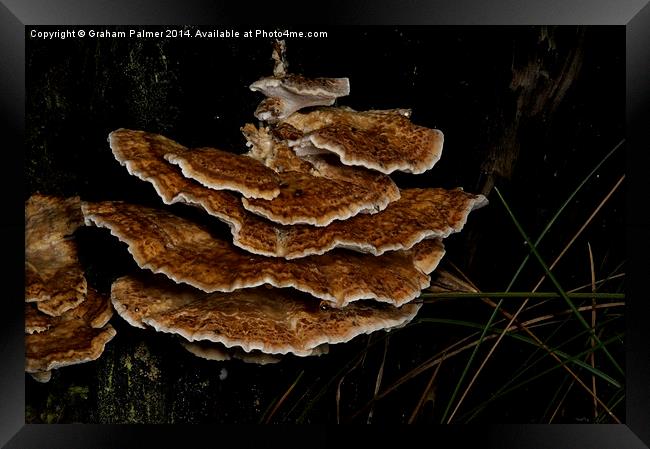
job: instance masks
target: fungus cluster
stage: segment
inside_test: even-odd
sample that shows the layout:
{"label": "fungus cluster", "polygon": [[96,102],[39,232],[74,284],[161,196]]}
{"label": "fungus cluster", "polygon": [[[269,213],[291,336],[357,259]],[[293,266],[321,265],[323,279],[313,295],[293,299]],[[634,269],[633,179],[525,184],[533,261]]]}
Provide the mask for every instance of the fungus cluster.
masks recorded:
{"label": "fungus cluster", "polygon": [[50,381],[52,369],[94,360],[102,354],[105,346],[117,333],[108,322],[113,314],[109,298],[88,287],[84,273],[78,258],[77,249],[73,234],[83,222],[79,197],[65,198],[35,194],[27,201],[25,209],[26,232],[25,237],[25,344],[26,358],[25,369],[39,382]]}
{"label": "fungus cluster", "polygon": [[[431,283],[431,275],[444,255],[443,239],[462,230],[470,212],[488,203],[484,196],[439,188],[400,189],[389,175],[396,171],[418,174],[429,170],[441,157],[443,133],[411,123],[409,109],[358,111],[334,105],[338,98],[350,94],[348,78],[308,78],[288,73],[283,41],[274,46],[275,74],[252,83],[250,88],[266,96],[254,113],[259,126],[249,123],[241,127],[249,152],[240,155],[212,148],[188,148],[164,136],[138,130],[118,129],[109,134],[109,144],[115,159],[133,175],[152,185],[164,204],[184,203],[204,211],[206,220],[189,219],[161,206],[154,208],[117,201],[80,202],[85,224],[104,227],[125,245],[142,272],[117,279],[111,287],[111,301],[117,313],[132,326],[180,336],[183,346],[194,355],[213,360],[239,359],[246,362],[275,363],[282,355],[309,356],[327,353],[328,345],[346,342],[359,335],[403,326],[415,317],[422,303],[415,301]],[[230,232],[227,239],[214,232],[210,219],[226,223]]]}

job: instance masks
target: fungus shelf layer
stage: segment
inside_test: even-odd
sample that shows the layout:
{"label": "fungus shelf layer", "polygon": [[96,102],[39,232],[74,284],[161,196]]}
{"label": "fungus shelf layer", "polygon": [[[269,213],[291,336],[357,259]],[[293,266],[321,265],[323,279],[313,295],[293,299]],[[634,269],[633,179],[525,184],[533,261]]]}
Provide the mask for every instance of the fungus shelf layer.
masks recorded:
{"label": "fungus shelf layer", "polygon": [[343,343],[359,335],[383,329],[387,330],[405,324],[415,316],[421,305],[417,303],[408,304],[399,308],[388,305],[380,305],[365,301],[353,304],[341,309],[322,307],[308,295],[280,289],[262,287],[242,290],[230,293],[206,293],[188,286],[180,286],[163,277],[122,277],[113,284],[111,296],[117,312],[131,323],[143,323],[152,327],[157,331],[179,335],[189,342],[205,342],[222,343],[226,348],[238,347],[245,352],[258,351],[269,354],[285,354],[290,353],[300,356],[309,356],[318,353],[320,345]]}
{"label": "fungus shelf layer", "polygon": [[138,265],[155,273],[161,273],[177,282],[191,285],[206,292],[226,292],[268,284],[282,288],[291,287],[342,307],[353,301],[368,299],[391,303],[398,306],[417,297],[422,289],[428,287],[430,280],[429,273],[433,271],[444,255],[444,247],[440,239],[425,240],[409,250],[393,252],[378,256],[343,250],[333,251],[323,255],[291,260],[254,255],[235,247],[229,242],[213,236],[209,228],[165,211],[121,202],[82,203],[82,209],[87,224],[109,229],[114,236],[128,245],[128,249]]}
{"label": "fungus shelf layer", "polygon": [[25,302],[25,370],[40,382],[48,382],[51,377],[51,370],[97,359],[103,353],[105,345],[117,334],[108,322],[112,315],[112,307],[107,297],[88,287],[84,272],[77,254],[77,246],[73,234],[83,222],[79,197],[66,198],[37,194],[29,198],[25,207],[26,235],[25,267],[26,271]]}

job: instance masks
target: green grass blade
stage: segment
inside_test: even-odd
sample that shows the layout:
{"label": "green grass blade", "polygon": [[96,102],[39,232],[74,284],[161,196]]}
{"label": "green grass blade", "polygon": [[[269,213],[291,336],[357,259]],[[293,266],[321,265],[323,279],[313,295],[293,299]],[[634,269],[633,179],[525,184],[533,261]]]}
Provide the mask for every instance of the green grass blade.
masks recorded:
{"label": "green grass blade", "polygon": [[508,292],[512,287],[518,277],[530,258],[532,252],[532,248],[536,248],[541,242],[548,232],[564,210],[577,194],[591,178],[609,158],[612,155],[620,148],[625,141],[623,138],[611,151],[606,154],[603,158],[587,175],[581,182],[571,193],[549,221],[540,234],[533,245],[531,245],[531,251],[527,254],[515,273],[510,283],[507,288]]}
{"label": "green grass blade", "polygon": [[[531,244],[531,251],[543,238],[562,212],[575,196],[604,163],[617,149],[621,147],[625,140],[623,139],[609,152],[605,156],[583,180],[562,205],[546,226],[538,238],[534,246]],[[474,348],[455,387],[449,402],[447,404],[442,419],[443,423],[446,418],[465,377],[484,338],[485,332],[483,332],[478,343]],[[506,289],[508,293],[516,281],[516,280],[526,264],[531,254],[528,254],[524,259],[517,270]],[[485,328],[486,329],[490,326],[502,304],[502,298],[496,306]]]}
{"label": "green grass blade", "polygon": [[[624,399],[625,397],[625,390],[626,389],[622,388],[616,391],[607,405],[608,408],[613,411]],[[608,416],[607,412],[602,411],[596,419],[595,422],[600,424],[604,418]]]}
{"label": "green grass blade", "polygon": [[[426,323],[447,324],[458,325],[473,328],[483,328],[482,324],[460,320],[429,318],[421,318],[418,322]],[[580,360],[576,360],[574,364],[589,371],[603,380],[618,388],[621,388],[621,383],[603,372]],[[541,347],[535,340],[520,334],[510,332],[506,332],[506,336],[539,347]],[[553,353],[566,360],[571,360],[575,357],[555,348],[549,348]],[[495,333],[503,333],[505,329],[492,327],[488,329]],[[579,335],[590,334],[590,331],[583,331]],[[599,349],[598,344],[592,349]],[[603,347],[602,342],[599,347]]]}
{"label": "green grass blade", "polygon": [[[542,351],[542,346],[538,346],[528,359],[522,364],[522,368],[516,373],[501,387],[497,391],[497,393],[507,388],[532,368],[546,358],[547,354],[545,353],[533,360],[534,355],[535,355]],[[554,347],[559,348],[572,342],[586,333],[586,330],[565,340],[560,344]],[[568,319],[558,325],[551,333],[544,343],[547,348],[551,346],[547,343],[557,331],[569,321]],[[612,319],[600,322],[596,328],[600,328],[618,319],[613,317]]]}
{"label": "green grass blade", "polygon": [[[469,415],[468,422],[472,420],[483,408],[493,401],[497,399],[503,391],[507,389],[512,385],[533,367],[546,358],[548,354],[544,353],[531,362],[534,356],[543,350],[542,346],[538,345],[536,349],[528,356],[527,360],[522,363],[522,368],[511,377],[511,378],[486,400],[459,418],[461,422]],[[546,347],[550,347],[549,342],[552,337],[568,322],[570,317],[569,317],[553,329],[551,333],[543,343]],[[556,346],[556,348],[560,348],[585,335],[587,331],[582,331]],[[611,318],[608,320],[602,320],[597,324],[597,329],[606,326],[619,318]]]}
{"label": "green grass blade", "polygon": [[448,415],[452,405],[459,391],[463,381],[469,370],[469,368],[477,353],[479,348],[483,342],[488,330],[491,326],[503,301],[502,298],[494,309],[487,323],[483,327],[478,343],[473,349],[469,359],[464,368],[457,382],[453,392],[448,402],[447,403],[440,422],[443,424]]}
{"label": "green grass blade", "polygon": [[[532,361],[537,354],[542,351],[542,348],[536,348],[527,358],[522,364],[521,368],[496,392],[498,392],[506,388],[529,370],[530,368],[538,363],[546,357],[546,353]],[[550,346],[549,341],[570,321],[570,315],[551,331],[544,341],[544,345]],[[619,264],[612,273],[609,274],[605,281],[612,277],[619,271],[623,264]],[[597,327],[599,328],[613,321],[618,318],[612,318],[612,319],[601,321]],[[565,340],[565,343],[573,341],[575,337],[573,337],[568,340]],[[597,288],[597,290],[605,284],[601,283]],[[558,347],[562,347],[561,343]],[[604,313],[606,316],[606,309]]]}
{"label": "green grass blade", "polygon": [[[590,348],[574,356],[571,356],[560,363],[541,372],[499,393],[494,395],[494,397],[490,400],[495,400],[508,394],[520,388],[533,381],[538,379],[555,370],[560,368],[566,364],[572,363],[577,359],[587,355],[592,350]],[[609,344],[619,338],[619,334],[606,340],[603,344]],[[474,413],[465,423],[469,423],[475,415]]]}
{"label": "green grass blade", "polygon": [[[568,363],[575,363],[585,368],[593,374],[597,375],[610,384],[618,388],[622,388],[621,384],[609,376],[596,369],[594,369],[588,364],[578,359],[580,359],[592,352],[592,347],[573,356],[569,356],[569,355],[560,351],[556,352],[556,354],[565,359],[562,362],[555,366],[549,368],[520,383],[515,385],[509,389],[505,390],[502,394],[506,394],[519,388],[524,385],[553,371]],[[621,334],[613,336],[603,342],[598,343],[594,349],[613,342],[623,334],[622,332]],[[605,376],[601,377],[600,374]]]}
{"label": "green grass blade", "polygon": [[546,275],[551,281],[561,296],[569,306],[578,320],[584,327],[590,331],[593,339],[603,350],[606,356],[618,371],[624,375],[624,371],[611,354],[606,347],[602,345],[598,337],[578,310],[573,302],[568,296],[548,267],[541,256],[520,224],[497,187],[494,188],[497,194],[516,227],[529,246],[530,246],[534,256],[542,267]]}

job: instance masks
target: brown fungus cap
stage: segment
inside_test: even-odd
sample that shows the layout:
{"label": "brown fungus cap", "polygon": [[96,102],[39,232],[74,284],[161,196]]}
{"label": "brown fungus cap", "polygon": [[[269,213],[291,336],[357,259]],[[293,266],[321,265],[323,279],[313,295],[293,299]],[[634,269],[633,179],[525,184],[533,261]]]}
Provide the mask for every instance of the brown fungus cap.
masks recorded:
{"label": "brown fungus cap", "polygon": [[396,109],[358,112],[347,108],[322,108],[308,113],[296,112],[283,121],[278,133],[282,136],[290,137],[289,142],[298,155],[328,152],[336,154],[344,165],[361,166],[388,174],[397,171],[419,174],[429,170],[441,157],[444,137],[441,131],[412,124],[404,110]]}
{"label": "brown fungus cap", "polygon": [[279,195],[279,181],[275,172],[252,158],[227,152],[213,148],[203,148],[189,149],[172,140],[156,134],[126,129],[119,129],[109,133],[109,143],[115,157],[121,164],[126,165],[130,173],[140,176],[150,168],[151,163],[148,159],[138,160],[137,153],[145,155],[145,151],[155,151],[156,156],[179,166],[186,177],[190,178],[211,189],[236,191],[247,197],[271,199]]}
{"label": "brown fungus cap", "polygon": [[165,155],[183,152],[187,149],[176,142],[161,135],[132,130],[120,129],[111,133],[109,139],[112,152],[117,161],[125,167],[129,173],[144,181],[150,182],[165,204],[184,203],[202,207],[209,213],[227,222],[234,221],[229,217],[237,217],[242,210],[239,198],[229,192],[210,189],[193,180],[183,176],[179,168],[165,160]]}
{"label": "brown fungus cap", "polygon": [[49,317],[33,309],[26,315],[26,333],[25,340],[26,362],[26,371],[30,373],[40,373],[65,366],[81,363],[97,359],[103,351],[105,344],[115,336],[115,330],[107,323],[112,315],[112,309],[109,299],[90,288],[88,292],[88,298],[79,306],[66,312],[59,317]]}
{"label": "brown fungus cap", "polygon": [[417,263],[421,253],[436,263],[445,255],[442,241],[435,239],[422,242],[410,250],[393,252],[377,257],[339,249],[323,255],[293,260],[260,256],[242,251],[227,241],[214,237],[208,228],[165,211],[119,202],[82,203],[86,224],[109,228],[111,233],[127,245],[129,251],[138,265],[157,273],[162,273],[179,283],[186,283],[207,292],[227,292],[243,288],[253,287],[267,283],[277,287],[293,287],[340,306],[361,299],[373,299],[399,305],[414,299],[430,283],[429,272],[435,267],[433,263],[423,265]]}
{"label": "brown fungus cap", "polygon": [[484,196],[471,194],[459,189],[448,190],[440,188],[409,189],[401,190],[401,198],[389,204],[386,209],[375,214],[359,214],[346,220],[332,222],[327,227],[317,227],[306,225],[285,226],[271,225],[265,221],[248,218],[237,232],[233,234],[235,244],[249,251],[267,255],[281,256],[291,260],[312,255],[324,254],[336,248],[345,248],[378,256],[390,251],[410,249],[420,241],[433,238],[445,238],[462,230],[470,213],[488,203]]}
{"label": "brown fungus cap", "polygon": [[[203,186],[218,188],[223,173],[228,173],[227,179],[276,179],[279,197],[273,199],[261,198],[242,198],[243,205],[251,211],[283,224],[303,223],[323,226],[334,220],[347,218],[363,211],[375,212],[384,209],[390,202],[399,198],[399,189],[389,177],[368,171],[346,167],[335,167],[320,161],[311,164],[293,156],[300,166],[294,166],[287,170],[264,165],[261,161],[268,161],[269,157],[261,158],[256,155],[262,151],[269,154],[277,145],[265,131],[258,131],[253,125],[247,125],[245,134],[255,145],[256,151],[249,153],[252,157],[234,155],[210,149],[183,150],[181,145],[160,135],[139,131],[123,130],[114,131],[110,137],[111,147],[115,156],[132,174],[151,182],[166,203],[180,202],[201,203],[208,212],[225,220],[237,229],[244,219],[239,204],[233,204],[233,196],[212,193],[210,189],[200,189],[198,184],[187,180],[191,178]],[[180,165],[185,177],[167,163],[165,159]],[[257,195],[249,189],[245,196]],[[285,145],[285,152],[293,154]]]}
{"label": "brown fungus cap", "polygon": [[250,90],[262,93],[268,97],[260,103],[255,112],[255,117],[262,121],[273,123],[286,118],[299,109],[312,106],[331,106],[338,97],[349,95],[350,89],[348,78],[308,78],[301,75],[288,73],[288,64],[286,58],[286,45],[284,41],[275,41],[273,48],[272,58],[275,62],[273,76],[262,78],[250,85]]}
{"label": "brown fungus cap", "polygon": [[61,315],[54,317],[45,314],[41,312],[32,304],[25,304],[25,333],[30,334],[43,332],[60,323],[72,320],[81,320],[87,323],[90,327],[97,328],[103,327],[111,318],[113,311],[109,299],[100,294],[92,288],[88,288],[87,299],[77,307],[70,309]]}
{"label": "brown fungus cap", "polygon": [[117,334],[110,324],[100,328],[94,328],[89,326],[81,320],[71,320],[59,324],[46,331],[25,336],[26,354],[26,369],[28,373],[46,371],[62,367],[96,360],[103,353],[105,344]]}
{"label": "brown fungus cap", "polygon": [[348,78],[307,78],[300,75],[294,75],[290,74],[283,77],[263,77],[249,86],[252,91],[259,91],[268,97],[260,103],[254,113],[255,117],[261,121],[275,123],[288,117],[295,112],[306,107],[319,106],[331,106],[338,97],[349,95],[350,89]]}
{"label": "brown fungus cap", "polygon": [[250,123],[241,128],[251,148],[248,154],[252,157],[259,160],[277,172],[281,183],[280,195],[272,200],[242,198],[244,208],[270,220],[284,225],[307,224],[318,226],[325,226],[336,220],[345,220],[362,212],[375,213],[384,209],[393,201],[399,199],[400,195],[398,187],[388,176],[365,169],[331,164],[320,158],[311,158],[306,161],[298,158],[286,144],[275,140],[266,128],[257,129]]}
{"label": "brown fungus cap", "polygon": [[147,327],[141,319],[162,312],[178,308],[207,296],[208,294],[200,290],[184,285],[171,282],[162,274],[142,274],[135,276],[125,276],[114,281],[111,287],[111,301],[116,313],[132,326],[143,329]]}
{"label": "brown fungus cap", "polygon": [[[435,238],[445,238],[463,228],[471,211],[488,204],[485,196],[469,194],[460,189],[449,190],[440,188],[428,188],[426,189],[402,189],[400,199],[390,204],[385,210],[373,215],[358,215],[342,222],[335,222],[322,230],[304,227],[300,230],[292,228],[295,243],[291,249],[287,251],[285,257],[300,256],[305,253],[319,252],[337,247],[350,248],[380,256],[388,251],[407,249],[426,239]],[[301,248],[300,242],[306,243]]]}
{"label": "brown fungus cap", "polygon": [[[120,278],[113,283],[111,291],[111,300],[117,313],[131,325],[143,329],[147,327],[142,320],[147,317],[156,315],[162,312],[173,310],[210,296],[209,294],[188,286],[175,284],[162,275],[149,275],[129,276]],[[184,339],[181,343],[185,349],[197,356],[208,360],[223,361],[234,359],[240,360],[246,363],[263,364],[278,363],[282,356],[266,354],[256,350],[248,352],[239,347],[226,348],[223,344],[205,341],[191,343]],[[313,349],[311,355],[320,355],[328,352],[327,345],[322,345]]]}
{"label": "brown fungus cap", "polygon": [[[483,196],[466,193],[461,190],[429,189],[414,189],[402,190],[400,199],[389,204],[385,210],[373,215],[359,215],[343,221],[336,221],[325,227],[317,227],[306,225],[285,226],[273,223],[244,210],[239,198],[230,192],[209,189],[181,175],[180,170],[165,161],[163,156],[170,152],[169,148],[179,144],[162,136],[143,139],[141,132],[123,130],[112,134],[114,155],[134,175],[152,184],[164,203],[169,204],[180,202],[200,207],[209,214],[227,223],[230,227],[235,245],[251,253],[268,256],[278,256],[290,259],[325,253],[337,247],[343,247],[379,255],[392,250],[408,249],[424,238],[445,237],[462,229],[471,211],[487,203]],[[276,170],[289,168],[301,171],[311,164],[282,151],[275,152],[270,159],[263,151],[258,151],[255,155]]]}
{"label": "brown fungus cap", "polygon": [[241,193],[244,197],[270,200],[280,195],[280,181],[276,173],[266,167],[258,161],[244,155],[238,155],[212,148],[194,148],[190,150],[167,154],[164,156],[167,161],[180,167],[184,176],[195,180],[206,187],[217,190],[232,190]]}
{"label": "brown fungus cap", "polygon": [[[407,304],[399,308],[388,305],[365,301],[355,303],[340,309],[320,306],[320,302],[306,295],[290,290],[260,287],[227,293],[205,293],[188,286],[183,287],[182,296],[177,305],[174,300],[179,293],[179,288],[167,279],[159,277],[127,277],[117,279],[112,288],[112,302],[123,305],[119,309],[134,310],[149,299],[163,297],[168,310],[159,309],[146,316],[140,312],[138,319],[159,331],[176,334],[191,342],[195,341],[220,343],[229,348],[234,347],[242,348],[245,352],[258,351],[270,354],[284,354],[291,353],[301,356],[313,355],[315,349],[324,344],[344,343],[361,334],[402,326],[415,316],[421,305],[417,303]],[[196,299],[188,303],[186,294],[194,294]]]}
{"label": "brown fungus cap", "polygon": [[277,237],[273,224],[245,211],[242,206],[241,201],[236,195],[226,191],[219,191],[207,188],[195,181],[184,177],[179,169],[164,159],[164,155],[177,151],[177,147],[184,148],[172,140],[159,135],[121,129],[111,133],[111,148],[116,159],[127,168],[128,172],[144,181],[150,182],[165,204],[183,203],[202,208],[209,214],[225,222],[230,226],[235,244],[257,254],[271,256],[276,255]]}
{"label": "brown fungus cap", "polygon": [[72,235],[78,227],[83,224],[79,197],[64,198],[39,194],[35,194],[28,199],[25,206],[25,302],[37,302],[37,308],[48,315],[57,316],[83,302],[86,295],[87,285],[83,270],[78,259],[77,248]]}

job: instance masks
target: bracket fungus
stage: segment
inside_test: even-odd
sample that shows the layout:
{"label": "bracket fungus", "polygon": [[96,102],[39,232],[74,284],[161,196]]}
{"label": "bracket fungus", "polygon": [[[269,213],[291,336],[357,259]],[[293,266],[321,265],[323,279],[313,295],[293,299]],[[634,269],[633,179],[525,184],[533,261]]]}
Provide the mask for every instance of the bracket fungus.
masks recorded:
{"label": "bracket fungus", "polygon": [[71,235],[83,224],[79,197],[65,198],[36,194],[28,199],[25,206],[25,302],[35,302],[39,311],[52,316],[58,316],[82,303],[86,296],[87,282],[78,259],[76,244]]}
{"label": "bracket fungus", "polygon": [[400,195],[398,187],[389,177],[369,170],[342,166],[336,166],[319,158],[301,159],[293,153],[285,143],[276,141],[266,129],[258,129],[248,123],[242,129],[250,147],[249,155],[277,171],[282,183],[279,197],[270,201],[244,198],[242,202],[245,209],[282,225],[307,224],[318,226],[326,226],[335,220],[344,220],[362,212],[375,213],[385,209],[389,203],[398,199]]}
{"label": "bracket fungus", "polygon": [[[108,228],[113,235],[128,245],[128,249],[138,265],[155,273],[162,273],[179,283],[186,283],[207,292],[230,292],[237,289],[254,287],[267,283],[279,288],[292,287],[341,307],[355,300],[370,299],[400,305],[413,299],[430,284],[429,274],[443,257],[445,248],[439,239],[423,241],[410,250],[391,252],[378,257],[344,250],[293,260],[266,257],[248,253],[213,235],[207,227],[162,210],[119,202],[84,203],[82,207],[86,224]],[[420,259],[427,260],[426,264],[419,264]]]}
{"label": "bracket fungus", "polygon": [[[254,113],[262,125],[246,124],[241,128],[250,151],[242,156],[211,148],[188,148],[162,135],[120,128],[110,133],[109,144],[115,158],[132,175],[151,183],[164,204],[186,203],[229,225],[232,241],[217,236],[210,224],[186,219],[167,210],[118,201],[85,201],[35,196],[26,205],[27,288],[26,321],[27,369],[38,381],[46,381],[54,368],[97,358],[116,331],[107,322],[113,307],[129,325],[174,335],[190,353],[207,360],[240,360],[247,363],[274,364],[287,354],[304,357],[327,353],[329,345],[347,342],[356,336],[403,326],[413,319],[423,303],[414,300],[431,284],[431,277],[445,253],[443,239],[462,230],[470,212],[487,204],[487,198],[458,189],[428,188],[400,189],[389,175],[396,170],[417,174],[429,170],[441,156],[444,135],[438,130],[412,124],[410,109],[356,111],[346,107],[328,107],[350,91],[348,78],[311,78],[287,73],[284,42],[275,42],[273,57],[276,63],[273,76],[262,78],[249,87],[268,96]],[[98,293],[88,288],[70,235],[82,224],[106,228],[126,246],[139,268],[155,273],[122,276],[112,283],[109,308]]]}
{"label": "bracket fungus", "polygon": [[25,238],[26,283],[25,288],[25,345],[26,359],[25,370],[40,383],[50,381],[52,369],[94,360],[102,354],[105,344],[115,336],[115,331],[108,322],[113,313],[109,299],[88,286],[78,255],[73,233],[83,222],[79,197],[63,198],[54,196],[35,194],[26,201],[25,214],[26,231]]}
{"label": "bracket fungus", "polygon": [[267,200],[271,200],[280,194],[280,181],[275,173],[253,159],[211,148],[195,148],[187,151],[167,154],[164,156],[166,160],[180,167],[184,176],[195,180],[209,188],[218,190],[225,189],[239,192],[246,198],[255,198]]}
{"label": "bracket fungus", "polygon": [[[364,301],[341,308],[320,307],[319,302],[306,295],[281,289],[260,287],[227,293],[206,293],[188,286],[179,286],[165,278],[144,278],[124,277],[117,280],[112,287],[112,300],[118,311],[129,311],[129,322],[136,321],[151,326],[157,331],[179,335],[189,342],[206,342],[221,343],[227,348],[241,348],[244,352],[259,351],[268,354],[292,354],[300,356],[310,356],[322,345],[346,342],[358,335],[383,329],[387,330],[405,324],[415,316],[421,304],[413,302],[398,308]],[[155,308],[146,307],[149,300],[158,303]]]}
{"label": "bracket fungus", "polygon": [[51,375],[51,370],[67,366],[95,360],[103,353],[106,344],[116,335],[116,331],[108,322],[112,314],[111,304],[108,298],[89,288],[87,298],[77,307],[69,310],[57,317],[48,316],[39,312],[29,304],[26,308],[25,327],[26,331],[25,340],[26,364],[24,369],[40,382],[45,382],[49,380]]}
{"label": "bracket fungus", "polygon": [[[111,301],[117,313],[132,326],[143,329],[148,328],[142,319],[159,313],[179,308],[206,297],[208,294],[188,286],[176,284],[159,275],[150,275],[146,276],[127,276],[117,279],[111,286]],[[222,344],[206,341],[190,342],[182,339],[181,344],[186,350],[200,358],[217,361],[236,359],[244,362],[262,365],[276,363],[283,359],[278,355],[266,354],[257,350],[246,352],[240,347],[234,347],[228,348]],[[310,355],[320,355],[327,352],[327,346],[323,345],[314,349]]]}
{"label": "bracket fungus", "polygon": [[419,174],[431,169],[441,156],[444,138],[442,131],[412,124],[404,110],[399,109],[385,110],[356,111],[349,108],[323,108],[308,112],[297,112],[282,121],[276,132],[281,137],[287,138],[289,145],[294,148],[298,155],[329,153],[336,154],[345,165],[361,166],[387,174],[397,171]]}
{"label": "bracket fungus", "polygon": [[[459,190],[427,189],[417,194],[410,189],[401,191],[406,197],[390,203],[385,210],[373,215],[361,214],[346,220],[339,220],[322,227],[303,225],[284,226],[249,213],[243,208],[240,199],[230,192],[212,190],[182,176],[178,169],[165,161],[164,157],[177,143],[162,136],[138,131],[121,130],[111,133],[111,147],[116,158],[134,175],[153,184],[155,190],[167,205],[179,202],[196,206],[229,225],[235,245],[254,254],[291,259],[325,253],[338,247],[342,247],[379,255],[390,250],[408,249],[423,238],[444,237],[461,230],[470,212],[487,203],[483,196],[466,193]],[[285,147],[271,146],[265,140],[256,140],[259,136],[255,128],[247,125],[243,130],[253,145],[252,156],[261,160],[275,170],[280,170],[278,166],[299,170],[309,169],[307,164],[322,172],[329,170],[328,175],[334,178],[332,171],[349,167],[337,167],[333,169],[330,164],[312,165],[297,157]]]}
{"label": "bracket fungus", "polygon": [[36,373],[95,360],[103,353],[105,345],[117,334],[110,324],[102,328],[93,328],[81,320],[69,320],[61,323],[44,332],[25,336],[26,352],[26,373]]}
{"label": "bracket fungus", "polygon": [[[484,196],[467,193],[460,189],[427,188],[429,189],[402,189],[400,199],[392,203],[384,210],[372,215],[360,214],[347,220],[334,222],[326,227],[295,226],[275,227],[279,236],[275,249],[276,255],[291,259],[325,253],[336,248],[344,248],[379,256],[389,251],[408,250],[423,240],[433,238],[445,238],[462,230],[471,211],[484,206],[487,202]],[[250,240],[243,240],[255,231],[258,236],[265,228],[251,224],[242,228],[239,233],[238,247]]]}
{"label": "bracket fungus", "polygon": [[87,298],[83,303],[76,307],[67,311],[61,315],[55,317],[47,315],[39,311],[31,304],[25,304],[25,334],[31,334],[45,332],[61,323],[75,319],[84,321],[94,328],[100,328],[107,324],[111,317],[113,312],[109,301],[94,289],[89,287]]}
{"label": "bracket fungus", "polygon": [[247,197],[271,199],[279,195],[279,181],[275,172],[254,159],[212,148],[196,148],[191,150],[172,140],[156,134],[119,128],[109,134],[109,143],[115,157],[132,174],[145,179],[161,165],[157,160],[161,158],[179,166],[184,176],[197,181],[202,185],[215,190],[231,190],[236,191]]}
{"label": "bracket fungus", "polygon": [[[320,161],[310,163],[293,156],[294,161],[287,161],[288,157],[283,157],[284,167],[288,162],[293,164],[289,170],[280,169],[277,164],[271,165],[271,156],[262,159],[259,155],[263,150],[268,155],[276,145],[267,133],[257,130],[252,126],[244,128],[248,140],[256,143],[249,155],[234,155],[211,149],[188,149],[166,137],[146,132],[121,129],[111,133],[109,139],[113,153],[118,161],[127,167],[128,171],[144,180],[150,180],[167,203],[179,201],[210,203],[216,206],[219,215],[228,214],[227,221],[237,220],[224,204],[230,200],[226,195],[215,194],[211,191],[226,188],[240,192],[244,196],[241,200],[245,209],[282,224],[292,224],[303,223],[324,226],[335,220],[345,219],[364,211],[376,212],[384,209],[390,202],[399,198],[399,190],[392,180],[384,175],[347,167],[335,167]],[[179,165],[184,179],[172,168],[165,161]],[[194,183],[185,179],[190,179],[209,189],[201,189]],[[264,185],[268,194],[261,190]]]}
{"label": "bracket fungus", "polygon": [[251,91],[259,91],[268,97],[259,104],[254,114],[259,120],[271,123],[275,123],[288,117],[294,112],[306,107],[315,106],[331,106],[337,98],[348,95],[350,91],[349,78],[307,78],[301,75],[288,73],[288,66],[285,55],[286,49],[284,41],[275,41],[272,57],[275,63],[273,76],[261,78],[250,85]]}

